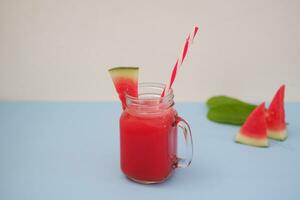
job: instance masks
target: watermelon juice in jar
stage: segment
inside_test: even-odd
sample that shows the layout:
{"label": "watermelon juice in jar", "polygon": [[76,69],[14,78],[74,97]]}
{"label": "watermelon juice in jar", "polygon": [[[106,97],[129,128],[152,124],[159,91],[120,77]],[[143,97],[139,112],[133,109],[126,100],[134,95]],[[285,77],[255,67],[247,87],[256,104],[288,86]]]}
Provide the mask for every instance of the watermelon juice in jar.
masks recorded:
{"label": "watermelon juice in jar", "polygon": [[[183,119],[179,117],[176,111],[173,107],[174,103],[173,99],[174,97],[172,89],[162,98],[161,94],[164,89],[164,85],[155,83],[143,83],[139,85],[139,93],[138,97],[133,97],[126,94],[126,102],[125,109],[120,118],[120,136],[121,168],[124,174],[130,179],[137,182],[148,184],[161,182],[167,179],[172,173],[175,168],[179,167],[183,168],[189,166],[191,161],[193,152],[192,147],[192,139],[189,125]],[[177,135],[178,127],[182,129],[184,135],[186,147],[186,158],[178,158],[177,153]]]}

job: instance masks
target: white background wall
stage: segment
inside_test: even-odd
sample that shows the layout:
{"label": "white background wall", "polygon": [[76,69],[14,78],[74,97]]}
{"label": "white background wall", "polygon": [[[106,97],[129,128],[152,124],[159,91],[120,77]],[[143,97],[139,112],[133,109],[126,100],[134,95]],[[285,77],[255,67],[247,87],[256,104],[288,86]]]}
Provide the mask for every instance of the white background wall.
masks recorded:
{"label": "white background wall", "polygon": [[200,31],[177,77],[174,87],[177,100],[204,100],[213,94],[223,94],[232,95],[247,100],[269,100],[281,83],[287,83],[287,99],[291,101],[300,101],[300,0],[163,0],[159,1],[73,0],[0,0],[0,100],[116,100],[116,95],[107,70],[110,66],[123,65],[141,66],[140,80],[164,82],[168,80],[172,68],[187,35],[195,23],[200,27]]}

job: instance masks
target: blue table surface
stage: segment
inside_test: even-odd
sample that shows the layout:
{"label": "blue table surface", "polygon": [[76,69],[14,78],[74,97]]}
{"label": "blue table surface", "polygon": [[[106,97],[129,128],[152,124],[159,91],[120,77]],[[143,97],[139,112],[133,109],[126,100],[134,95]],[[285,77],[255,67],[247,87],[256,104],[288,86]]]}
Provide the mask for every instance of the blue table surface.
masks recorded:
{"label": "blue table surface", "polygon": [[284,143],[271,140],[269,148],[256,148],[234,143],[234,137],[239,127],[212,123],[206,119],[206,106],[202,103],[177,103],[176,108],[180,115],[189,121],[193,132],[194,148],[194,159],[189,169],[177,169],[172,177],[164,183],[155,185],[145,185],[137,184],[126,179],[121,172],[119,166],[119,143],[118,122],[121,109],[117,102],[88,103],[56,102],[0,102],[0,200],[19,199],[25,200],[96,199],[181,199],[245,199],[300,200],[300,103],[286,103],[286,115],[288,123],[288,138]]}

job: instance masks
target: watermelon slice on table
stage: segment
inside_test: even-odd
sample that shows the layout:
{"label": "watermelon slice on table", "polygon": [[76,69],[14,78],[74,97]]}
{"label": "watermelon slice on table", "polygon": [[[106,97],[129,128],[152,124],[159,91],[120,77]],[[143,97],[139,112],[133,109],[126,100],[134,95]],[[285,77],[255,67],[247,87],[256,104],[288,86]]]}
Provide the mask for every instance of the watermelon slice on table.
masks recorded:
{"label": "watermelon slice on table", "polygon": [[265,103],[261,103],[257,108],[252,111],[241,128],[239,132],[236,136],[236,137],[235,141],[239,143],[255,146],[262,147],[267,147],[268,145],[267,132],[267,127],[265,117]]}
{"label": "watermelon slice on table", "polygon": [[286,139],[287,137],[287,133],[285,117],[284,102],[285,89],[285,85],[282,85],[278,90],[273,98],[273,99],[268,109],[266,114],[267,132],[268,137],[273,139],[282,141]]}
{"label": "watermelon slice on table", "polygon": [[137,67],[117,67],[109,69],[109,72],[113,81],[113,82],[122,104],[122,108],[125,109],[126,103],[126,94],[135,97],[138,95],[138,76],[139,68]]}

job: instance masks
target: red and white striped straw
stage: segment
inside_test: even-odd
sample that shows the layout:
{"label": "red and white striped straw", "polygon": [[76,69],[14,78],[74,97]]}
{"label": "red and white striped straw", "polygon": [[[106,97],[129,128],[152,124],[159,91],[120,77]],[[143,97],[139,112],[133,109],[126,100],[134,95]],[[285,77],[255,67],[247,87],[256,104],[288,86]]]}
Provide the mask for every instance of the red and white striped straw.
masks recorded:
{"label": "red and white striped straw", "polygon": [[171,88],[174,81],[176,77],[177,72],[180,67],[182,64],[185,58],[190,45],[192,44],[195,37],[197,33],[199,28],[196,26],[195,25],[192,32],[188,34],[188,36],[185,42],[184,48],[183,48],[182,52],[176,62],[174,67],[173,68],[170,80],[166,85],[163,92],[162,91],[161,97],[168,93],[169,89]]}

